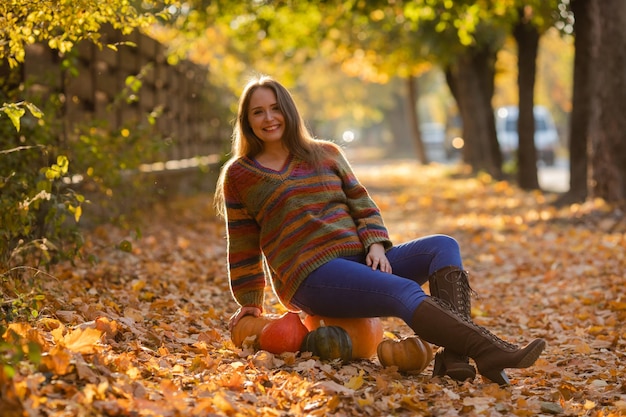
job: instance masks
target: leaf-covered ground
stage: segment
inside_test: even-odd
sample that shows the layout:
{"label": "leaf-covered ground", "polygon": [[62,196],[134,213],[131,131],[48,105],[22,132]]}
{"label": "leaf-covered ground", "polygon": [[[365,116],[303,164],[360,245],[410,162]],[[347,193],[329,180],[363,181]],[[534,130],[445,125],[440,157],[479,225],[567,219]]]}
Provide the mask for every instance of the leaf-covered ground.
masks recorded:
{"label": "leaf-covered ground", "polygon": [[[13,378],[0,377],[0,416],[204,416],[215,415],[242,416],[356,416],[360,415],[489,416],[513,415],[626,416],[626,284],[626,225],[622,214],[597,202],[557,209],[550,204],[554,196],[522,192],[507,183],[450,174],[450,168],[401,163],[355,168],[380,206],[395,243],[432,233],[449,233],[460,242],[472,285],[479,297],[473,300],[474,320],[509,340],[521,344],[539,336],[549,341],[547,351],[532,368],[508,371],[513,385],[502,388],[481,379],[460,384],[447,378],[431,378],[432,365],[419,375],[408,375],[382,368],[375,357],[342,365],[301,355],[278,356],[234,348],[227,330],[228,318],[235,308],[226,283],[224,229],[211,210],[211,195],[173,201],[153,209],[139,235],[109,225],[98,227],[87,239],[87,250],[98,258],[56,267],[49,275],[30,273],[44,286],[45,298],[38,320],[13,323],[3,337],[24,351],[40,349],[43,353],[38,366],[26,360],[16,364]],[[397,319],[384,319],[385,330],[401,335],[410,335],[409,328]],[[283,312],[268,292],[267,313]]]}

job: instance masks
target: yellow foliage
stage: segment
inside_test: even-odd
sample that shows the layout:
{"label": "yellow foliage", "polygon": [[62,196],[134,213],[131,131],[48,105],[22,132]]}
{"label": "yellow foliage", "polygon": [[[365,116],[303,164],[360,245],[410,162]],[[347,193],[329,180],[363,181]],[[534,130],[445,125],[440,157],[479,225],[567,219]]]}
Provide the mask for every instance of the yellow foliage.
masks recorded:
{"label": "yellow foliage", "polygon": [[[19,0],[3,0],[0,4],[0,31],[6,39],[0,46],[0,59],[7,59],[11,67],[15,67],[25,59],[25,46],[36,42],[45,41],[51,49],[56,49],[63,53],[69,52],[77,42],[83,39],[89,39],[95,42],[99,42],[99,32],[102,25],[107,24],[127,32],[136,27],[144,27],[156,21],[156,12],[163,10],[158,7],[164,3],[153,0],[147,0],[142,3],[146,10],[140,10],[130,5],[128,0],[110,0],[103,2],[88,0],[59,1],[55,0],[25,1]],[[164,5],[172,4],[175,0],[165,0]]]}

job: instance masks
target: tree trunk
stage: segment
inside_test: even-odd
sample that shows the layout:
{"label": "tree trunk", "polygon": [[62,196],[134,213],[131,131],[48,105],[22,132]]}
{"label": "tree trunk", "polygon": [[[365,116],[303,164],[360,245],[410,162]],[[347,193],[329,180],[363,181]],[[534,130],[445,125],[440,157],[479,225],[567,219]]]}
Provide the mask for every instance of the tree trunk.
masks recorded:
{"label": "tree trunk", "polygon": [[502,177],[502,158],[497,140],[494,115],[491,101],[494,89],[495,59],[497,55],[486,46],[480,49],[468,48],[464,54],[458,56],[457,60],[446,69],[446,79],[451,92],[457,103],[463,124],[463,137],[465,144],[463,151],[463,159],[475,172],[483,170],[498,179]]}
{"label": "tree trunk", "polygon": [[585,201],[588,194],[588,172],[589,168],[588,155],[588,139],[589,119],[591,103],[591,86],[590,71],[592,62],[591,37],[592,24],[590,14],[590,0],[572,0],[571,8],[575,18],[575,35],[574,42],[575,50],[573,80],[572,112],[570,116],[569,141],[570,174],[569,191],[559,199],[558,204],[568,204]]}
{"label": "tree trunk", "polygon": [[418,98],[418,90],[417,81],[413,76],[409,76],[406,81],[407,91],[407,118],[412,137],[414,142],[418,160],[423,164],[428,164],[429,160],[426,153],[420,130],[420,126],[417,102]]}
{"label": "tree trunk", "polygon": [[519,91],[518,141],[518,182],[520,187],[527,190],[539,188],[537,172],[537,152],[534,140],[535,124],[533,111],[534,103],[534,91],[536,71],[536,63],[539,41],[539,33],[537,29],[524,14],[523,9],[519,11],[520,19],[513,29],[513,34],[518,46],[518,87]]}
{"label": "tree trunk", "polygon": [[392,135],[393,141],[392,149],[387,152],[387,156],[408,155],[406,154],[414,155],[416,151],[415,152],[414,144],[411,140],[411,133],[405,116],[408,112],[407,108],[407,100],[405,95],[393,94],[394,106],[388,110],[385,110],[385,123]]}
{"label": "tree trunk", "polygon": [[624,141],[626,129],[626,119],[623,112],[626,107],[626,38],[623,33],[623,29],[626,25],[626,2],[622,0],[590,0],[592,21],[592,50],[594,55],[592,61],[591,75],[593,92],[592,92],[591,115],[589,126],[589,138],[591,146],[591,164],[592,184],[591,193],[592,197],[600,197],[612,203],[623,202],[626,197],[626,147]]}

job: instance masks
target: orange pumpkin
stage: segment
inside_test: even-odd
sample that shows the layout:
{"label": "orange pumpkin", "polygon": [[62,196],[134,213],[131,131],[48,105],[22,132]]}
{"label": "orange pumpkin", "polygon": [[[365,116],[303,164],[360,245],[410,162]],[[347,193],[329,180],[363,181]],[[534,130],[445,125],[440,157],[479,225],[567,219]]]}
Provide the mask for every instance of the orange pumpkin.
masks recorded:
{"label": "orange pumpkin", "polygon": [[238,347],[242,347],[244,340],[251,336],[257,336],[252,343],[252,345],[255,349],[259,347],[260,334],[265,326],[272,321],[272,318],[265,316],[255,317],[251,315],[248,315],[241,318],[231,330],[231,341]]}
{"label": "orange pumpkin", "polygon": [[287,312],[279,318],[268,323],[262,330],[259,339],[261,349],[265,350],[271,353],[280,354],[284,352],[295,352],[299,351],[304,339],[309,332],[302,322],[298,314],[291,312]]}
{"label": "orange pumpkin", "polygon": [[422,372],[429,364],[433,358],[433,352],[430,344],[415,336],[397,340],[385,339],[378,345],[377,352],[380,363],[385,367],[396,366],[399,371],[405,371]]}
{"label": "orange pumpkin", "polygon": [[337,326],[343,328],[348,334],[352,342],[352,356],[354,359],[363,358],[367,359],[376,354],[378,344],[383,340],[383,327],[380,318],[337,318],[306,315],[304,323],[309,331],[313,331],[323,325],[330,326]]}

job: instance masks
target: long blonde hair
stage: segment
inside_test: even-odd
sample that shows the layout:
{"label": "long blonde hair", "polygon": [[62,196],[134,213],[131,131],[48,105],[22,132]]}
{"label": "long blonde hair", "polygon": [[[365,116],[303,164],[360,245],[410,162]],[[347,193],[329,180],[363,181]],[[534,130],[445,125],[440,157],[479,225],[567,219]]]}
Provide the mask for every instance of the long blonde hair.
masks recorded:
{"label": "long blonde hair", "polygon": [[291,154],[308,162],[316,168],[320,167],[326,155],[326,149],[311,134],[301,116],[290,92],[281,83],[266,75],[254,76],[246,85],[239,100],[237,117],[232,136],[231,158],[223,165],[216,185],[215,202],[216,212],[224,217],[225,211],[224,184],[226,171],[234,161],[244,156],[253,157],[263,151],[263,143],[254,133],[248,119],[249,108],[252,94],[259,88],[267,88],[273,91],[276,96],[278,106],[283,115],[285,122],[285,129],[282,139],[284,145]]}

